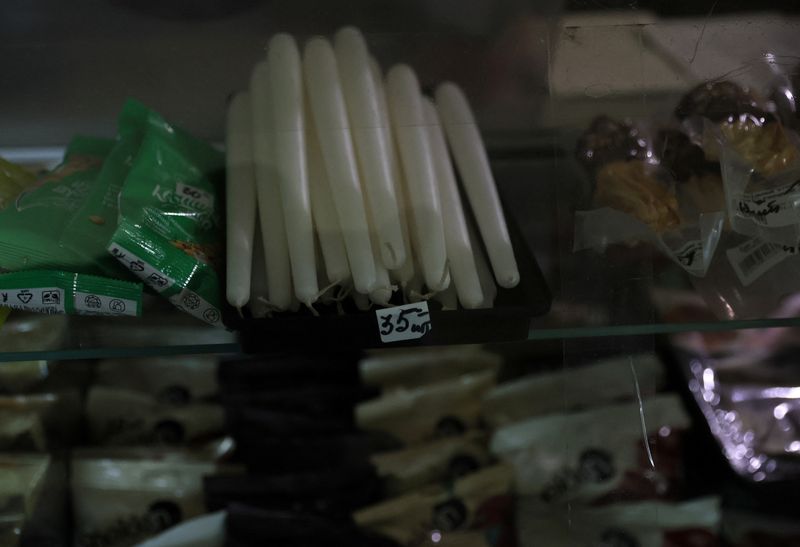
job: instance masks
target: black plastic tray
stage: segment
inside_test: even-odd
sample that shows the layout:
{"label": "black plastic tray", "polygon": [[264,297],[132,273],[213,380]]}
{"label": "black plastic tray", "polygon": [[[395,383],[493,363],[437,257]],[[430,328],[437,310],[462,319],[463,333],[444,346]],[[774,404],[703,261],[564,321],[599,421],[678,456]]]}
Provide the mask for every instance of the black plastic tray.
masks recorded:
{"label": "black plastic tray", "polygon": [[[350,302],[345,305],[344,314],[339,314],[335,306],[318,306],[319,316],[314,316],[307,310],[291,313],[285,313],[262,319],[242,318],[230,308],[224,312],[225,325],[240,332],[242,348],[246,353],[268,353],[289,348],[296,350],[324,351],[328,348],[370,348],[445,345],[517,341],[527,339],[531,318],[548,313],[551,302],[551,295],[534,254],[521,232],[519,220],[510,213],[511,193],[504,183],[508,182],[513,189],[515,181],[505,181],[498,179],[498,186],[506,214],[506,218],[520,273],[520,284],[512,289],[499,288],[494,307],[490,309],[468,310],[442,310],[438,301],[429,301],[432,330],[419,339],[386,343],[381,341],[375,310],[359,311]],[[404,304],[401,294],[396,293],[392,302],[398,305]]]}

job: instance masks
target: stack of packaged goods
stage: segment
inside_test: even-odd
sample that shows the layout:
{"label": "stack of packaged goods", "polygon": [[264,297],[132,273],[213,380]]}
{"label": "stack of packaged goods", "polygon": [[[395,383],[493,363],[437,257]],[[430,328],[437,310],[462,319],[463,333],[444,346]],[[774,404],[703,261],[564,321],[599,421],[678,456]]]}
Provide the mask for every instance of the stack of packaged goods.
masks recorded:
{"label": "stack of packaged goods", "polygon": [[39,361],[4,363],[0,375],[0,521],[0,543],[11,546],[38,545],[68,545],[68,529],[67,463],[63,453],[64,448],[77,441],[80,435],[81,401],[81,379],[86,377],[86,366],[80,362],[67,365]]}
{"label": "stack of packaged goods", "polygon": [[797,59],[767,54],[760,60],[749,62],[720,78],[697,85],[683,96],[670,117],[641,120],[614,120],[602,115],[596,118],[578,140],[576,155],[592,183],[591,210],[576,212],[575,251],[590,248],[602,251],[610,244],[623,243],[629,248],[647,241],[691,275],[689,279],[717,317],[725,319],[745,319],[765,317],[780,306],[786,294],[795,291],[800,264],[797,251],[800,240],[800,213],[797,178],[800,173],[800,137],[797,119]]}
{"label": "stack of packaged goods", "polygon": [[233,445],[231,439],[224,437],[224,411],[217,402],[216,359],[205,357],[172,358],[104,360],[93,364],[85,404],[84,437],[71,453],[70,481],[72,502],[74,544],[80,546],[126,547],[137,544],[185,520],[203,515],[207,512],[202,483],[206,475],[238,473],[239,467],[227,464]]}
{"label": "stack of packaged goods", "polygon": [[512,490],[513,467],[500,463],[490,454],[488,444],[489,437],[482,418],[482,400],[495,384],[503,359],[476,347],[454,347],[374,355],[361,362],[361,372],[364,383],[382,388],[381,397],[360,404],[356,409],[356,420],[361,429],[390,436],[398,445],[394,450],[374,453],[370,458],[383,484],[384,500],[354,512],[353,518],[360,527],[391,539],[398,545],[511,545],[515,540]]}
{"label": "stack of packaged goods", "polygon": [[564,371],[530,376],[496,387],[484,400],[485,419],[494,430],[490,443],[491,453],[513,468],[513,490],[517,496],[516,517],[520,545],[577,546],[587,545],[710,546],[718,545],[719,500],[712,497],[686,500],[681,435],[691,426],[678,395],[659,392],[664,384],[661,362],[652,354],[636,354],[605,360]]}
{"label": "stack of packaged goods", "polygon": [[23,184],[10,185],[9,179],[19,180],[19,171],[4,163],[0,164],[3,188],[0,215],[0,257],[2,306],[41,313],[119,316],[139,316],[142,312],[142,286],[140,280],[181,309],[213,325],[220,324],[219,284],[213,262],[221,250],[221,216],[218,196],[224,170],[224,157],[220,152],[166,122],[160,115],[129,99],[119,116],[117,137],[112,140],[77,136],[69,143],[61,165],[30,182],[26,176]]}

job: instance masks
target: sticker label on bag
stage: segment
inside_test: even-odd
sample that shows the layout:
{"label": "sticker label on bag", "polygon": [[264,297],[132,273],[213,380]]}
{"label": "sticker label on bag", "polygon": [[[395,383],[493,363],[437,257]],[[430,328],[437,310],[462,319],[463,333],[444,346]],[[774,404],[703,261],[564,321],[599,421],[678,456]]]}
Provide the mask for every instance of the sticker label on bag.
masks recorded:
{"label": "sticker label on bag", "polygon": [[758,237],[756,237],[726,251],[728,259],[743,286],[747,287],[768,271],[783,261],[790,253],[784,250],[783,246],[775,243],[765,241]]}
{"label": "sticker label on bag", "polygon": [[123,248],[116,243],[112,243],[107,250],[125,266],[136,276],[149,286],[158,291],[162,292],[176,283],[162,272],[129,251]]}
{"label": "sticker label on bag", "polygon": [[137,302],[132,300],[96,293],[76,292],[74,296],[74,308],[76,314],[85,315],[120,316],[137,316]]}
{"label": "sticker label on bag", "polygon": [[423,302],[408,304],[400,306],[375,310],[381,342],[388,343],[421,338],[430,332],[432,328],[428,303],[424,301]]}
{"label": "sticker label on bag", "polygon": [[7,289],[0,291],[0,305],[10,308],[45,314],[65,314],[64,292],[62,289],[54,287],[37,288]]}
{"label": "sticker label on bag", "polygon": [[179,293],[170,297],[169,300],[180,310],[206,322],[213,325],[218,325],[220,321],[221,317],[220,311],[206,300],[196,293],[188,289],[185,289]]}
{"label": "sticker label on bag", "polygon": [[751,220],[756,224],[766,227],[779,227],[792,225],[800,222],[800,179],[791,184],[772,189],[743,194],[734,202],[738,215]]}

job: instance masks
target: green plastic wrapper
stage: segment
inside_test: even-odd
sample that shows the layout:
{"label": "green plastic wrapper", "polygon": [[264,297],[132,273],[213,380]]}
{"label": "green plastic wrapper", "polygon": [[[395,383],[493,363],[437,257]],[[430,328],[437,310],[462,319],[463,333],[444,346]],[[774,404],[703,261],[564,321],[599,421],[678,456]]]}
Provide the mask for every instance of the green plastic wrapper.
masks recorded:
{"label": "green plastic wrapper", "polygon": [[32,270],[21,272],[0,274],[0,306],[37,313],[118,316],[140,316],[142,305],[142,284],[82,274],[71,273],[60,271]]}
{"label": "green plastic wrapper", "polygon": [[55,169],[41,178],[31,187],[16,198],[15,202],[0,212],[0,269],[11,271],[30,269],[48,269],[67,270],[84,273],[97,273],[96,265],[86,263],[86,259],[78,250],[84,245],[81,241],[71,242],[64,237],[66,229],[83,207],[95,184],[105,159],[113,145],[113,141],[86,137],[75,137],[68,147],[63,162]]}
{"label": "green plastic wrapper", "polygon": [[224,155],[206,143],[167,123],[161,116],[130,100],[124,109],[146,111],[146,128],[137,154],[129,170],[119,197],[119,222],[108,246],[108,252],[140,279],[180,309],[212,325],[221,325],[219,278],[214,264],[221,253],[221,204]]}
{"label": "green plastic wrapper", "polygon": [[31,185],[35,180],[35,175],[24,168],[8,161],[0,156],[0,210],[5,209],[20,194]]}

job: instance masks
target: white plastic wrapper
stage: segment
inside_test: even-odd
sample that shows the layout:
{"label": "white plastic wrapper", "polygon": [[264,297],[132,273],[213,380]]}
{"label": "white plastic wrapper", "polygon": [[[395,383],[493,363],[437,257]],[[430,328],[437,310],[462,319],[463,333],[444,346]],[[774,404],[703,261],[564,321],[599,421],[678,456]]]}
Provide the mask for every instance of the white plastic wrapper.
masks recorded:
{"label": "white plastic wrapper", "polygon": [[224,410],[220,405],[195,403],[178,406],[162,403],[152,396],[131,391],[101,387],[95,387],[89,393],[86,405],[86,411],[90,437],[92,442],[107,445],[156,444],[180,445],[192,441],[206,439],[222,434],[224,427]]}
{"label": "white plastic wrapper", "polygon": [[[663,365],[655,354],[644,353],[619,356],[598,361],[584,366],[548,373],[531,375],[515,381],[501,384],[490,391],[484,399],[484,418],[493,427],[499,427],[535,416],[589,407],[618,400],[633,400],[640,396],[652,396],[664,383]],[[602,385],[602,389],[598,391],[598,385]]]}
{"label": "white plastic wrapper", "polygon": [[616,504],[600,508],[574,507],[569,511],[538,512],[530,506],[528,498],[519,499],[517,513],[518,534],[520,547],[583,547],[587,546],[620,547],[661,547],[670,546],[717,547],[721,512],[719,498],[708,497],[681,503],[645,502]]}
{"label": "white plastic wrapper", "polygon": [[487,370],[498,370],[502,362],[502,357],[484,350],[477,346],[459,346],[403,350],[396,350],[375,352],[361,361],[359,367],[361,379],[366,384],[388,389],[414,387],[455,377],[461,374]]}
{"label": "white plastic wrapper", "polygon": [[715,252],[722,232],[725,218],[723,212],[699,213],[696,221],[659,234],[642,222],[630,215],[614,209],[606,207],[589,211],[577,211],[575,217],[575,237],[573,251],[589,249],[602,252],[611,244],[630,243],[639,241],[648,242],[654,245],[691,275],[701,277],[705,276]]}
{"label": "white plastic wrapper", "polygon": [[[614,405],[572,414],[561,414],[532,419],[505,427],[496,432],[490,443],[491,452],[514,467],[516,493],[535,498],[542,507],[555,507],[567,503],[610,502],[621,496],[625,499],[649,499],[667,496],[679,486],[681,451],[676,435],[690,426],[690,420],[677,395],[663,395],[638,402]],[[651,435],[655,438],[656,451],[650,451]],[[657,461],[652,457],[657,450]]]}
{"label": "white plastic wrapper", "polygon": [[472,428],[477,428],[480,424],[481,401],[486,392],[494,386],[496,379],[496,371],[483,371],[428,385],[411,389],[398,389],[377,398],[358,405],[355,412],[357,425],[363,430],[388,433],[408,445],[428,441],[435,438],[459,435]]}

